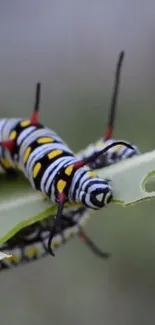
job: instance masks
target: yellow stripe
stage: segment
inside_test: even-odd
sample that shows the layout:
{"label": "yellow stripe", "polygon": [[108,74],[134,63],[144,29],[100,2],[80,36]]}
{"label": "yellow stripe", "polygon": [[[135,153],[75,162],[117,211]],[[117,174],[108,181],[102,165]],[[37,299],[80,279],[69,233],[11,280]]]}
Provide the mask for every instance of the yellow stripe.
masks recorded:
{"label": "yellow stripe", "polygon": [[4,158],[6,159],[1,159],[1,161],[5,168],[13,167],[13,163],[11,163],[8,159]]}
{"label": "yellow stripe", "polygon": [[12,131],[9,138],[10,140],[14,140],[16,138],[17,134],[17,132],[16,131]]}
{"label": "yellow stripe", "polygon": [[73,170],[73,165],[69,166],[65,169],[65,174],[69,176],[70,176]]}
{"label": "yellow stripe", "polygon": [[25,154],[24,155],[24,165],[26,163],[30,155],[31,151],[31,147],[28,147],[26,150]]}
{"label": "yellow stripe", "polygon": [[53,240],[53,242],[51,246],[52,248],[60,246],[62,242],[61,238],[60,240]]}
{"label": "yellow stripe", "polygon": [[26,252],[25,253],[26,256],[30,258],[31,256],[31,258],[38,253],[39,253],[39,249],[35,247],[31,248]]}
{"label": "yellow stripe", "polygon": [[89,177],[97,177],[96,173],[92,171],[88,172]]}
{"label": "yellow stripe", "polygon": [[67,182],[63,180],[59,180],[57,184],[57,189],[59,192],[59,193],[63,192],[64,189],[67,183],[65,183]]}
{"label": "yellow stripe", "polygon": [[16,255],[12,255],[14,256],[11,256],[2,260],[7,263],[9,262],[10,263],[16,262],[19,262],[20,258],[20,256]]}
{"label": "yellow stripe", "polygon": [[105,144],[101,141],[97,143],[96,142],[96,147],[99,148],[101,148],[105,146]]}
{"label": "yellow stripe", "polygon": [[49,143],[54,141],[54,139],[49,137],[42,137],[44,138],[40,138],[37,140],[38,144],[40,144]]}
{"label": "yellow stripe", "polygon": [[67,202],[63,205],[66,207],[74,207],[72,206],[76,207],[74,206],[79,207],[83,206],[83,203],[77,203],[75,202],[71,203]]}
{"label": "yellow stripe", "polygon": [[109,149],[110,152],[118,152],[122,147],[122,145],[118,145],[116,146],[115,146]]}
{"label": "yellow stripe", "polygon": [[41,164],[39,161],[35,166],[33,170],[33,178],[36,178],[41,168]]}
{"label": "yellow stripe", "polygon": [[21,127],[25,127],[31,124],[31,121],[29,120],[24,120],[26,121],[22,121],[20,124]]}
{"label": "yellow stripe", "polygon": [[119,151],[122,147],[122,145],[118,145],[113,148],[117,151]]}
{"label": "yellow stripe", "polygon": [[72,235],[74,234],[71,230],[71,232],[65,234],[65,239],[69,239],[74,236]]}
{"label": "yellow stripe", "polygon": [[59,155],[64,151],[61,150],[54,150],[48,154],[48,158],[51,159]]}

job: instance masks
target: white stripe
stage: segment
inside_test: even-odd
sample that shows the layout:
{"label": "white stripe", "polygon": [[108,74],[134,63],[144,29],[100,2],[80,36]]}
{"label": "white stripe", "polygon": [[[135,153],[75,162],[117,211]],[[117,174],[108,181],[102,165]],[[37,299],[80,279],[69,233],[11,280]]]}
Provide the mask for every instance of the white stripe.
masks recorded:
{"label": "white stripe", "polygon": [[[81,188],[81,183],[86,179],[88,178],[88,169],[87,169],[84,167],[80,168],[82,169],[77,170],[75,174],[74,175],[72,186],[71,191],[72,189],[72,193],[73,192],[76,186],[76,184],[80,178],[79,188],[80,186]],[[84,171],[85,173],[81,178],[81,176],[83,173]]]}
{"label": "white stripe", "polygon": [[85,189],[90,182],[90,187],[92,182],[93,183],[96,182],[96,184],[99,188],[99,186],[103,187],[101,186],[108,187],[106,186],[108,185],[103,182],[105,181],[98,178],[88,178],[88,181],[84,182],[84,185],[83,183],[81,188],[83,188],[81,189],[85,191]]}
{"label": "white stripe", "polygon": [[[19,123],[20,119],[4,119],[6,120],[2,120],[2,124],[1,127],[2,129],[2,125],[4,126],[3,130],[1,129],[1,141],[5,141],[9,139],[9,135],[10,133],[17,124]],[[11,164],[14,164],[14,160],[13,162],[10,151],[8,149],[4,148],[4,154],[2,158],[6,158],[11,162],[13,163]]]}
{"label": "white stripe", "polygon": [[[63,157],[63,158],[60,162],[60,159],[56,161],[57,163],[57,168],[54,169],[52,174],[50,175],[45,187],[45,192],[48,192],[49,188],[52,183],[54,178],[58,172],[60,170],[61,170],[62,167],[65,166],[66,163],[70,163],[72,161],[72,157]],[[47,175],[46,173],[46,180],[48,176]]]}
{"label": "white stripe", "polygon": [[[72,199],[76,199],[74,200],[77,202],[79,202],[79,196],[81,189],[81,183],[89,178],[88,177],[87,171],[82,177],[82,172],[84,171],[78,170],[78,174],[76,174],[76,178],[73,178],[73,183],[72,181],[73,186],[71,186],[70,194],[72,195],[72,192],[73,194],[75,190],[75,197],[73,198],[72,196]],[[77,186],[77,182],[80,180],[78,187]],[[75,187],[76,188],[76,192],[75,189]]]}
{"label": "white stripe", "polygon": [[26,150],[31,143],[35,141],[40,137],[42,136],[46,136],[49,134],[44,130],[46,129],[41,129],[41,130],[36,129],[36,131],[35,131],[26,138],[22,144],[21,148],[20,149],[20,156],[22,157],[24,154]]}
{"label": "white stripe", "polygon": [[33,150],[33,151],[30,155],[27,161],[27,165],[28,169],[31,163],[33,158],[37,155],[37,160],[41,158],[39,157],[42,157],[42,150],[43,152],[47,150],[48,148],[49,152],[52,152],[54,150],[61,150],[68,153],[71,153],[71,151],[66,149],[69,149],[67,148],[62,144],[60,143],[47,143],[49,144],[44,144]]}
{"label": "white stripe", "polygon": [[[78,202],[79,191],[81,190],[81,186],[84,181],[88,179],[88,169],[87,169],[84,167],[78,170],[77,171],[74,176],[72,184],[71,183],[70,193],[73,193],[75,191],[76,185],[80,178],[80,181],[77,189],[76,190],[75,198]],[[85,170],[85,173],[82,177],[82,175]]]}
{"label": "white stripe", "polygon": [[97,207],[93,204],[92,203],[90,200],[90,194],[86,193],[82,191],[81,190],[79,197],[79,199],[82,203],[82,199],[83,193],[85,194],[84,197],[84,201],[86,205],[90,208],[97,209]]}
{"label": "white stripe", "polygon": [[[43,145],[40,147],[36,149],[30,155],[27,164],[26,168],[28,175],[31,175],[33,166],[34,166],[35,162],[42,158],[45,155],[51,152],[51,151],[59,149],[59,150],[66,151],[66,147],[62,144],[55,143],[57,144],[49,144]],[[50,160],[49,163],[50,165]]]}
{"label": "white stripe", "polygon": [[42,178],[40,186],[42,192],[46,192],[45,191],[44,187],[48,177],[49,177],[49,175],[54,168],[58,165],[58,171],[59,169],[59,165],[61,169],[61,166],[63,166],[64,162],[64,160],[67,158],[63,157],[62,157],[58,159],[54,162],[52,163],[48,162],[50,163],[49,165],[45,171]]}
{"label": "white stripe", "polygon": [[17,140],[17,145],[19,145],[20,147],[22,140],[23,142],[23,139],[29,135],[32,131],[36,129],[36,127],[35,126],[31,126],[27,128],[22,131]]}
{"label": "white stripe", "polygon": [[[33,162],[33,160],[35,161],[41,158],[44,154],[45,153],[51,150],[51,144],[47,143],[49,144],[44,144],[40,146],[35,148],[29,156],[27,161],[27,165],[26,169],[28,170],[32,167],[30,167]],[[24,156],[23,159],[24,161]]]}
{"label": "white stripe", "polygon": [[125,148],[127,149],[122,152],[122,156],[121,159],[125,159],[126,158],[132,153],[133,153],[133,150],[128,148]]}
{"label": "white stripe", "polygon": [[3,141],[8,140],[9,136],[11,132],[17,125],[21,120],[22,122],[22,119],[8,119],[8,121],[4,127],[2,134],[2,139]]}
{"label": "white stripe", "polygon": [[36,131],[34,131],[31,135],[27,137],[27,139],[23,142],[21,150],[21,155],[22,157],[23,153],[30,144],[38,139],[38,138],[43,137],[50,137],[52,138],[57,142],[63,143],[63,141],[59,136],[58,137],[56,133],[47,128],[43,128],[45,129],[36,129]]}
{"label": "white stripe", "polygon": [[[57,173],[61,168],[61,167],[65,168],[65,167],[73,164],[74,162],[74,158],[70,158],[69,156],[67,160],[67,157],[64,159],[66,160],[63,164],[63,165],[59,163],[59,166],[55,169],[54,173],[54,177],[55,177]],[[52,181],[51,188],[51,201],[53,196],[55,199],[55,185]],[[68,196],[68,202],[73,202],[72,198],[71,201],[69,195]],[[54,202],[56,202],[55,200]]]}
{"label": "white stripe", "polygon": [[109,188],[109,186],[102,184],[101,185],[103,186],[98,186],[101,184],[92,184],[94,185],[90,185],[88,189],[88,193],[91,194],[92,194],[92,192],[97,190],[98,189],[103,190],[103,193],[105,193],[105,190]]}

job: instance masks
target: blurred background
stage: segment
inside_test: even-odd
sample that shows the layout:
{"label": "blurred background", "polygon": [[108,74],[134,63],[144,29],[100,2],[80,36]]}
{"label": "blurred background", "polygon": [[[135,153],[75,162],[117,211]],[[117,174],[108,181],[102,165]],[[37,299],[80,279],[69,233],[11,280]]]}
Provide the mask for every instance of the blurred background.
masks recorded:
{"label": "blurred background", "polygon": [[[155,4],[153,0],[144,1],[122,0],[88,0],[30,0],[24,1],[18,0],[10,1],[0,1],[0,73],[0,117],[28,117],[32,111],[36,81],[42,81],[41,121],[58,132],[76,153],[77,152],[104,134],[114,77],[115,66],[119,52],[124,49],[126,54],[123,66],[121,88],[116,126],[114,134],[116,138],[121,138],[132,141],[144,152],[154,149],[155,89]],[[2,324],[32,324],[95,325],[133,325],[155,323],[155,229],[155,201],[151,201],[127,208],[111,206],[91,218],[86,227],[87,233],[105,250],[113,254],[108,262],[97,259],[78,239],[74,239],[57,251],[56,258],[46,258],[38,262],[0,274],[0,311]]]}

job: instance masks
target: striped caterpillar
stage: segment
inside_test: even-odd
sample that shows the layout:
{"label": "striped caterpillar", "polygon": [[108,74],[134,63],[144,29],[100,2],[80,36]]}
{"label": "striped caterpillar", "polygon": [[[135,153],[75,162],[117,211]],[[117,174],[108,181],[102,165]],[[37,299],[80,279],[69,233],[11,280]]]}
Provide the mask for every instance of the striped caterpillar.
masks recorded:
{"label": "striped caterpillar", "polygon": [[[38,123],[38,117],[40,94],[40,83],[37,84],[36,93],[36,97],[34,111],[30,120],[14,119],[0,121],[0,138],[1,142],[0,153],[0,161],[3,168],[9,173],[13,168],[22,170],[35,189],[40,190],[46,195],[50,196],[51,201],[59,204],[58,212],[56,218],[56,224],[52,228],[53,217],[45,219],[44,221],[38,222],[22,230],[4,244],[0,249],[13,254],[11,258],[0,261],[0,269],[7,268],[41,258],[49,253],[53,254],[52,248],[58,246],[76,232],[95,253],[104,258],[110,255],[100,251],[90,239],[85,234],[81,226],[81,221],[88,216],[87,208],[97,209],[102,207],[107,203],[111,201],[112,195],[112,190],[110,185],[107,180],[100,180],[92,171],[92,170],[104,167],[130,157],[139,153],[137,147],[123,141],[116,141],[111,139],[113,129],[119,84],[121,64],[125,53],[121,52],[116,69],[116,74],[113,94],[107,131],[105,136],[94,144],[89,146],[77,156],[75,158],[71,151],[56,134],[56,133]],[[63,210],[63,208],[66,198],[71,204],[75,202],[84,204],[82,207],[77,206],[69,207]],[[93,186],[93,196],[91,197],[92,192],[88,193],[81,193],[80,183],[86,184],[87,190]],[[67,183],[67,190],[63,192],[65,183]],[[95,200],[98,195],[99,200]],[[61,218],[61,228],[60,225],[60,216]],[[53,175],[54,169],[56,174]]]}

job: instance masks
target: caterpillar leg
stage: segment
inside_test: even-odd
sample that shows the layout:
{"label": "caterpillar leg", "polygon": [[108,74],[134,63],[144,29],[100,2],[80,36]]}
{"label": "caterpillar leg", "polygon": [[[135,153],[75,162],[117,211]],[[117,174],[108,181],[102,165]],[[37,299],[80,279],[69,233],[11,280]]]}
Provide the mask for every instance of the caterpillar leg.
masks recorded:
{"label": "caterpillar leg", "polygon": [[103,252],[102,250],[98,248],[94,242],[88,237],[82,228],[83,227],[79,227],[79,230],[78,235],[81,240],[91,249],[94,254],[101,258],[105,259],[110,257],[110,254],[108,253]]}

